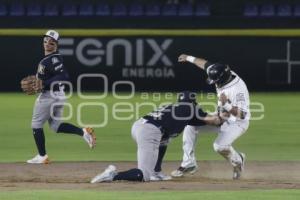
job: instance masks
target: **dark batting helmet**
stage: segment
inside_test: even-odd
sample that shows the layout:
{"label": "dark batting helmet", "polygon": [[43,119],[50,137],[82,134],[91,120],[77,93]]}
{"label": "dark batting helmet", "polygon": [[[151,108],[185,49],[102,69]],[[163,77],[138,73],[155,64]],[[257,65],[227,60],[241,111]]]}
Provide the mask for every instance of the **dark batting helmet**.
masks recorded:
{"label": "dark batting helmet", "polygon": [[220,64],[221,63],[217,63],[210,65],[207,69],[208,78],[207,80],[208,84],[216,84],[219,86],[221,86],[228,82],[231,77],[231,71],[228,65]]}
{"label": "dark batting helmet", "polygon": [[180,92],[178,96],[178,102],[185,102],[196,103],[196,95],[197,97],[196,93],[188,91],[183,91],[185,92]]}

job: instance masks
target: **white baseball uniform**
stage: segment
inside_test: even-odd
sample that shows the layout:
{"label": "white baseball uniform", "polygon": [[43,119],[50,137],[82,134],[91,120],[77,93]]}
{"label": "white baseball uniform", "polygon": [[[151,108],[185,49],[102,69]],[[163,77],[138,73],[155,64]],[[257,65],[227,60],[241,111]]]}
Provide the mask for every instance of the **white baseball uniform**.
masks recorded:
{"label": "white baseball uniform", "polygon": [[[195,155],[195,146],[198,135],[204,132],[217,132],[218,135],[213,145],[215,151],[219,153],[227,159],[234,166],[242,162],[241,158],[237,152],[233,149],[232,144],[235,140],[243,134],[248,128],[249,124],[249,120],[251,116],[249,106],[250,103],[248,90],[243,80],[236,74],[233,71],[232,73],[235,78],[225,85],[220,88],[216,88],[218,98],[223,93],[225,94],[233,106],[235,106],[246,113],[245,118],[241,119],[231,115],[228,120],[224,122],[222,126],[218,127],[212,126],[188,126],[184,129],[183,136],[183,152],[184,150],[183,160],[181,164],[182,167],[191,167],[197,165]],[[218,101],[218,106],[222,103]]]}

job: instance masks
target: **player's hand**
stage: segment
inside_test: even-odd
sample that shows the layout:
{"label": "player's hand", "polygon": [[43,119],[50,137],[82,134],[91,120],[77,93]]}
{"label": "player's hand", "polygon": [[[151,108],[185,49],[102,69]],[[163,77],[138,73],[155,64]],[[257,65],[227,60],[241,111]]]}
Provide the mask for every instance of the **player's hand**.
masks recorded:
{"label": "player's hand", "polygon": [[178,58],[178,62],[186,62],[187,60],[186,59],[188,55],[185,54],[181,54]]}
{"label": "player's hand", "polygon": [[219,113],[219,117],[224,121],[228,120],[229,116],[230,118],[230,113],[226,111],[221,112]]}
{"label": "player's hand", "polygon": [[223,104],[221,105],[225,105],[225,104],[228,100],[227,96],[223,93],[222,93],[219,98],[219,101]]}

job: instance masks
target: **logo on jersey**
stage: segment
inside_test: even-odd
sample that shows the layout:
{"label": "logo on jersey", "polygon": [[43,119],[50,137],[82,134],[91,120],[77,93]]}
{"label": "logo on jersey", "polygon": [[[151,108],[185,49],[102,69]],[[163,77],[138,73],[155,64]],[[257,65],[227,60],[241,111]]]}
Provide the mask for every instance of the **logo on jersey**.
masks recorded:
{"label": "logo on jersey", "polygon": [[53,57],[52,60],[52,64],[55,64],[59,62],[58,58],[57,57]]}
{"label": "logo on jersey", "polygon": [[38,73],[43,75],[44,73],[45,75],[45,66],[44,66],[40,64],[39,63],[38,69]]}
{"label": "logo on jersey", "polygon": [[57,71],[61,69],[62,69],[63,65],[64,64],[61,64],[55,67],[55,71]]}
{"label": "logo on jersey", "polygon": [[236,100],[237,102],[241,101],[245,101],[245,98],[243,93],[238,93],[236,96]]}

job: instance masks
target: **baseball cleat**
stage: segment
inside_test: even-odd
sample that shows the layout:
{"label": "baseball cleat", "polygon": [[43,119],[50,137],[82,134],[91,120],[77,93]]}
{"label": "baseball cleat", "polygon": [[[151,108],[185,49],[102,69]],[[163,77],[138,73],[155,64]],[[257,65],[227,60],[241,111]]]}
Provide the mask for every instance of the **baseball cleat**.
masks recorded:
{"label": "baseball cleat", "polygon": [[166,175],[161,172],[153,172],[155,173],[151,176],[150,177],[150,181],[165,181],[170,180],[173,178],[170,176]]}
{"label": "baseball cleat", "polygon": [[245,159],[246,157],[244,153],[239,153],[239,154],[241,158],[242,162],[233,168],[233,179],[236,180],[240,179],[241,175],[244,170]]}
{"label": "baseball cleat", "polygon": [[171,176],[174,177],[181,177],[188,173],[190,174],[194,174],[198,169],[198,166],[186,167],[181,167],[181,165],[178,169],[171,172]]}
{"label": "baseball cleat", "polygon": [[96,144],[96,136],[94,130],[91,128],[83,128],[83,133],[84,131],[83,138],[88,144],[90,148],[94,148]]}
{"label": "baseball cleat", "polygon": [[29,160],[27,160],[27,163],[32,164],[48,164],[50,163],[49,159],[47,155],[42,156],[38,155],[35,156],[35,157]]}
{"label": "baseball cleat", "polygon": [[113,165],[109,165],[105,170],[105,171],[95,176],[91,181],[91,183],[110,182],[114,180],[112,179],[117,175],[117,171],[115,166]]}

